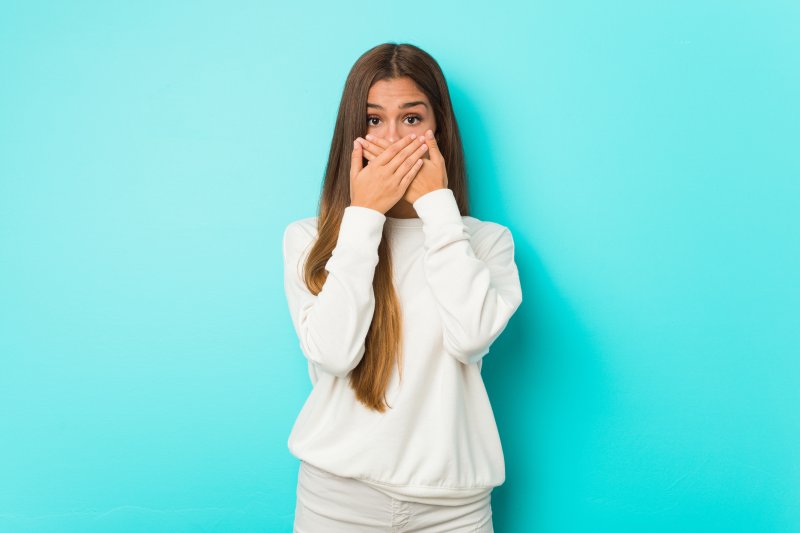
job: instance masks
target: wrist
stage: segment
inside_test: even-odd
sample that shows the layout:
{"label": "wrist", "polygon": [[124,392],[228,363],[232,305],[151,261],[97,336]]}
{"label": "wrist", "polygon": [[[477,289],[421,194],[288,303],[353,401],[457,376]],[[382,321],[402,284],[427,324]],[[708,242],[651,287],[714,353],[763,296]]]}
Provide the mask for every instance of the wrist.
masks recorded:
{"label": "wrist", "polygon": [[377,212],[381,214],[385,213],[378,207],[372,204],[367,203],[363,202],[351,202],[348,207],[354,207],[362,209],[369,209]]}

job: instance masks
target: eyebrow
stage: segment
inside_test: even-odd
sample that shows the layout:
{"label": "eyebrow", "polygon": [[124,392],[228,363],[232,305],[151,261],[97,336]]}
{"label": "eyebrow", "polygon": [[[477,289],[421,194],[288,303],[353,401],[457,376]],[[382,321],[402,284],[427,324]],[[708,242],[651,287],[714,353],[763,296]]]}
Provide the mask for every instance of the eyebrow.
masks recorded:
{"label": "eyebrow", "polygon": [[[398,109],[403,109],[415,106],[420,104],[428,108],[428,106],[425,102],[421,101],[411,101],[400,105]],[[380,109],[384,109],[383,106],[373,103],[368,102],[366,107],[371,108],[369,107]]]}

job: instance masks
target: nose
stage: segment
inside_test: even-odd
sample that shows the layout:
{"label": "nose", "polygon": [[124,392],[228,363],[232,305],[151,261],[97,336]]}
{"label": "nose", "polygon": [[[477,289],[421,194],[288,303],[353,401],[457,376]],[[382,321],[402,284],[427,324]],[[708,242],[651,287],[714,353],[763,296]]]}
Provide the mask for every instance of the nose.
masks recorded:
{"label": "nose", "polygon": [[399,140],[399,134],[396,126],[392,121],[389,126],[388,133],[388,138],[389,142],[394,143],[398,138]]}

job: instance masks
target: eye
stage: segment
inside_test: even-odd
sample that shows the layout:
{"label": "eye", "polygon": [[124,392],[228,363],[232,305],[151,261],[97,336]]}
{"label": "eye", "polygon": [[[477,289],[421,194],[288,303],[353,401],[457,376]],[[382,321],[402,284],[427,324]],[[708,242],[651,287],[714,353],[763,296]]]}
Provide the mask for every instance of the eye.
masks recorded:
{"label": "eye", "polygon": [[[370,121],[376,120],[380,120],[378,116],[372,115],[371,115],[367,117],[367,119],[368,125],[373,126],[378,125]],[[409,115],[405,118],[410,119],[416,119],[417,122],[412,123],[411,125],[416,125],[423,120],[421,119],[423,118],[418,115]]]}

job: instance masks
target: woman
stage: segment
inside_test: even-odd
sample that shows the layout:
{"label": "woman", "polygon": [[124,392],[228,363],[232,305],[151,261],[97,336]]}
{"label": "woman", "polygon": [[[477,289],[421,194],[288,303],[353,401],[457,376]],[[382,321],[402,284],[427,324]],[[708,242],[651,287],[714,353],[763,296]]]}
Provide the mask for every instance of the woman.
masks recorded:
{"label": "woman", "polygon": [[522,301],[511,233],[505,226],[469,216],[463,149],[446,82],[438,63],[428,54],[411,44],[385,43],[362,54],[349,73],[340,104],[317,216],[296,220],[286,226],[283,243],[287,302],[313,386],[287,440],[291,453],[300,459],[294,531],[305,533],[375,531],[492,531],[491,490],[505,481],[504,458],[494,416],[480,372],[482,360]]}

